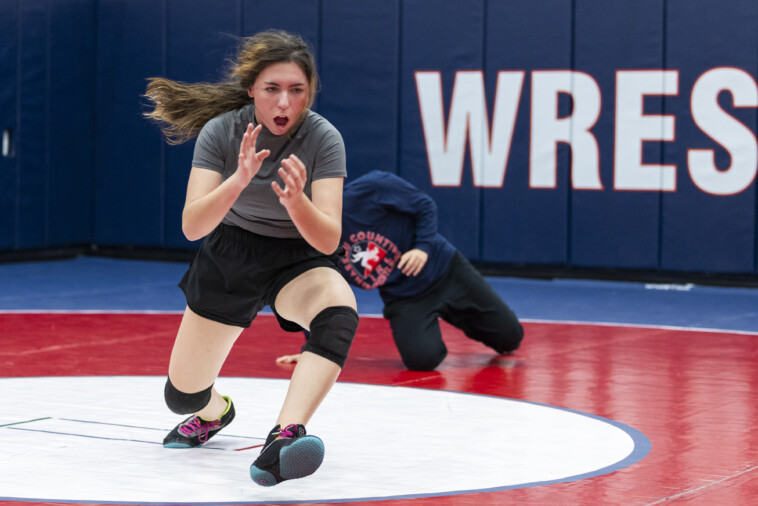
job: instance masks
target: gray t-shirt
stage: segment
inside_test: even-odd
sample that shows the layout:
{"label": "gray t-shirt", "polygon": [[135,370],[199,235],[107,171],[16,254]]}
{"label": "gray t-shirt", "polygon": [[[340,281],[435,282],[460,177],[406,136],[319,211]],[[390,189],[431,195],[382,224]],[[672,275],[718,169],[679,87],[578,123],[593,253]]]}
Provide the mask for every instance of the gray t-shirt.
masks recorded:
{"label": "gray t-shirt", "polygon": [[[346,177],[346,158],[343,140],[337,129],[321,116],[309,110],[304,120],[292,137],[288,135],[275,136],[264,126],[258,136],[255,150],[270,149],[271,153],[263,162],[259,171],[240,195],[222,222],[237,226],[260,235],[283,238],[297,238],[301,236],[270,185],[275,179],[283,189],[285,184],[278,175],[282,160],[294,153],[304,164],[307,172],[307,181],[303,192],[311,199],[311,182],[322,178]],[[196,141],[192,166],[221,173],[224,181],[237,170],[240,143],[249,122],[256,126],[253,104],[224,114],[209,121],[202,129]]]}

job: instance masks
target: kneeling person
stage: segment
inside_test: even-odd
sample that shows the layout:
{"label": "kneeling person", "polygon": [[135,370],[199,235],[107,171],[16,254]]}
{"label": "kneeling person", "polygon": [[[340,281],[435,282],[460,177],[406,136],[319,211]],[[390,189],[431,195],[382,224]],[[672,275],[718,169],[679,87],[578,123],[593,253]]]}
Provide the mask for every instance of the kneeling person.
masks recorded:
{"label": "kneeling person", "polygon": [[[467,337],[482,342],[500,354],[508,353],[518,348],[523,338],[523,328],[515,314],[464,256],[437,231],[437,207],[432,198],[398,176],[384,171],[373,171],[344,186],[341,243],[347,253],[339,264],[340,270],[349,283],[363,289],[378,289],[384,305],[383,314],[390,324],[394,341],[406,367],[411,370],[434,370],[448,354],[442,338],[438,317],[463,331]],[[277,358],[278,363],[296,362],[300,355],[290,355]]]}

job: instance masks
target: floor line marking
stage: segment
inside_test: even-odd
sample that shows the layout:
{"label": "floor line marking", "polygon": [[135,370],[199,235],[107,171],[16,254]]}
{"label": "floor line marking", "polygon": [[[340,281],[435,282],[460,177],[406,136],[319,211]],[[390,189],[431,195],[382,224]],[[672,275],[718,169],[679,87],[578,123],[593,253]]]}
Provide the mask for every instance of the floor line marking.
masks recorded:
{"label": "floor line marking", "polygon": [[4,427],[8,427],[16,425],[34,422],[38,421],[43,420],[51,419],[53,417],[43,417],[41,418],[40,418],[29,420],[0,425],[0,428]]}
{"label": "floor line marking", "polygon": [[742,471],[730,476],[725,477],[720,480],[715,481],[701,486],[693,489],[687,490],[678,494],[677,494],[660,499],[657,501],[648,504],[645,506],[651,506],[665,502],[674,499],[698,492],[710,487],[717,485],[723,482],[737,477],[750,472],[758,469],[758,466],[754,466],[750,468]]}
{"label": "floor line marking", "polygon": [[137,442],[141,443],[158,444],[162,445],[162,443],[151,441],[138,440],[134,439],[118,438],[114,438],[81,434],[62,432],[53,431],[49,430],[33,429],[22,428],[18,427],[10,427],[9,430],[19,430],[23,431],[44,433],[67,436],[71,436],[82,437],[86,438],[107,440],[116,441]]}
{"label": "floor line marking", "polygon": [[57,418],[60,420],[73,422],[112,426],[119,427],[132,428],[150,430],[160,431],[164,431],[167,429],[151,427],[138,426],[123,424],[118,424],[109,422],[105,422],[88,420],[73,419],[65,418]]}
{"label": "floor line marking", "polygon": [[261,444],[252,446],[249,447],[241,448],[233,450],[234,451],[241,451],[258,448],[264,446],[264,444]]}
{"label": "floor line marking", "polygon": [[[125,438],[116,438],[83,434],[37,429],[32,429],[8,426],[1,426],[6,427],[10,430],[18,430],[30,432],[35,432],[66,436],[72,436],[113,441],[133,442],[142,443],[164,445],[160,442]],[[219,437],[226,437],[246,439],[256,439],[260,440],[263,438],[258,438],[245,436],[223,435],[219,435]],[[263,446],[263,444],[232,450],[237,451],[255,448]],[[218,450],[226,451],[226,449],[206,446],[203,446],[203,449]],[[19,423],[9,424],[10,425],[16,425]],[[149,429],[152,430],[162,430],[160,429]],[[91,422],[95,424],[100,422]],[[28,423],[26,422],[18,422],[21,423]]]}
{"label": "floor line marking", "polygon": [[[101,425],[149,430],[160,431],[169,431],[170,429],[150,427],[138,426],[123,424],[119,424],[108,422],[62,418],[57,418],[60,420],[69,421],[79,423],[84,423]],[[249,436],[243,436],[227,434],[219,434],[218,437],[237,438],[244,439],[263,440],[264,438]]]}

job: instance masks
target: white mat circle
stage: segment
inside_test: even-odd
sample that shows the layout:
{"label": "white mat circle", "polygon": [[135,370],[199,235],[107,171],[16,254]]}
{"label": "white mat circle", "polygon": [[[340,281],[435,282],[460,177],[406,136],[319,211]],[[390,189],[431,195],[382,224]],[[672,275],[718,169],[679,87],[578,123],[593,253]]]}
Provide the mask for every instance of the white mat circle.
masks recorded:
{"label": "white mat circle", "polygon": [[269,488],[258,487],[249,479],[248,468],[260,450],[246,448],[260,444],[276,418],[288,384],[285,380],[249,378],[219,378],[216,388],[234,399],[238,419],[203,448],[188,450],[168,450],[159,445],[164,433],[182,419],[166,410],[162,397],[164,378],[135,376],[88,377],[0,378],[0,394],[4,407],[0,416],[0,499],[135,504],[265,504],[293,502],[334,502],[436,496],[507,489],[580,479],[617,470],[643,458],[649,450],[648,438],[629,426],[591,415],[554,407],[498,397],[434,390],[338,382],[308,426],[309,431],[325,440],[326,461],[315,475]]}

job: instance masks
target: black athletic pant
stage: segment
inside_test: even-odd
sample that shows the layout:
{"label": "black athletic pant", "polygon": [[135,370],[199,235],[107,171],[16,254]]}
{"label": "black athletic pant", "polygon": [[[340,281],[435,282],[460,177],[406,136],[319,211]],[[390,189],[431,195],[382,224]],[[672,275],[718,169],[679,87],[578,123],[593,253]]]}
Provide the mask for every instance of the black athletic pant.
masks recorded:
{"label": "black athletic pant", "polygon": [[481,275],[461,253],[457,252],[444,276],[421,294],[393,301],[384,306],[384,317],[389,320],[395,342],[406,368],[413,370],[434,370],[447,355],[447,349],[442,339],[438,318],[442,319],[463,331],[469,338],[479,341],[492,348],[498,353],[505,353],[517,349],[523,337],[523,329],[516,316]]}

